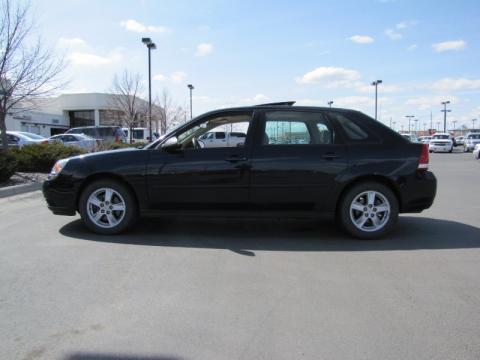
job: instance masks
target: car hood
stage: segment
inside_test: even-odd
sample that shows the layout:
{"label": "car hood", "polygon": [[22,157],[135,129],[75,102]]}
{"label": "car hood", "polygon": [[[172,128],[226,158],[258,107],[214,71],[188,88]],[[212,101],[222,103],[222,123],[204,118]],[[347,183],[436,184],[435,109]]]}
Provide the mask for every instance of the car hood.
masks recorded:
{"label": "car hood", "polygon": [[133,148],[127,148],[123,149],[109,150],[103,151],[83,154],[79,155],[69,158],[69,160],[80,159],[90,160],[94,160],[104,158],[115,158],[121,156],[123,156],[128,153],[129,154],[135,151],[141,151],[141,149]]}

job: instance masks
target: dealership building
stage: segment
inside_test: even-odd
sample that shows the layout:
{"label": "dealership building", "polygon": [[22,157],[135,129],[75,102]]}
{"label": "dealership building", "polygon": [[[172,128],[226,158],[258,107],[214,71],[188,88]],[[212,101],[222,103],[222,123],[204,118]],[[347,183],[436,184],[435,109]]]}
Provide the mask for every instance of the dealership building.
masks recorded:
{"label": "dealership building", "polygon": [[[83,126],[113,125],[120,124],[122,113],[115,109],[114,95],[105,93],[79,93],[75,94],[63,94],[54,98],[47,98],[36,101],[35,111],[30,111],[12,112],[7,115],[6,124],[7,130],[12,131],[22,131],[34,133],[47,137],[64,132],[69,128]],[[142,123],[137,125],[141,127]]]}

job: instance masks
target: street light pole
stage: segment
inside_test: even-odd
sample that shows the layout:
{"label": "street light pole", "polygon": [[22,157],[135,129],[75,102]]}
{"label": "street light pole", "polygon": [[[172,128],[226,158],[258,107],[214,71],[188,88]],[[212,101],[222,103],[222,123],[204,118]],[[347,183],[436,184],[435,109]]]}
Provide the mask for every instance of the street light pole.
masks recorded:
{"label": "street light pole", "polygon": [[453,131],[455,135],[456,124],[458,122],[455,120],[452,121],[453,125]]}
{"label": "street light pole", "polygon": [[376,80],[371,83],[372,86],[375,86],[375,120],[377,120],[377,116],[378,100],[378,85],[382,83],[382,80]]}
{"label": "street light pole", "polygon": [[408,115],[404,117],[408,118],[408,131],[410,134],[411,130],[411,119],[415,117],[412,115]]}
{"label": "street light pole", "polygon": [[440,123],[438,120],[437,124],[437,128],[436,131],[438,132],[440,127]]}
{"label": "street light pole", "polygon": [[328,104],[331,109],[333,103],[335,103],[331,100],[327,102],[329,103]]}
{"label": "street light pole", "polygon": [[472,119],[472,130],[475,129],[475,122],[478,120],[476,119]]}
{"label": "street light pole", "polygon": [[192,99],[192,92],[194,88],[195,87],[191,84],[188,84],[188,86],[190,93],[190,119],[194,118],[193,117]]}
{"label": "street light pole", "polygon": [[415,131],[417,138],[418,136],[418,119],[414,119],[415,125]]}
{"label": "street light pole", "polygon": [[396,123],[394,120],[392,123],[393,127],[392,128],[395,132],[395,127]]}
{"label": "street light pole", "polygon": [[447,131],[446,126],[447,116],[447,112],[451,112],[451,110],[447,110],[447,104],[450,104],[450,101],[445,101],[440,103],[445,106],[443,110],[441,110],[444,114],[444,132],[446,132]]}
{"label": "street light pole", "polygon": [[149,100],[148,105],[149,127],[149,134],[150,142],[154,141],[153,140],[152,126],[152,122],[151,107],[152,109],[151,100],[151,51],[152,49],[156,49],[156,45],[152,42],[151,38],[142,38],[142,43],[143,43],[147,46],[148,52],[148,72]]}

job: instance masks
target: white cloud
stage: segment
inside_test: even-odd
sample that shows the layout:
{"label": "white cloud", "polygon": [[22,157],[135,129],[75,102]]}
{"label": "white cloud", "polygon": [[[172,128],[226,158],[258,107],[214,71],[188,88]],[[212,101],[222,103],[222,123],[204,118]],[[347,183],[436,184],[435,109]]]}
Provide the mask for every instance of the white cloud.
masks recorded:
{"label": "white cloud", "polygon": [[422,96],[406,100],[405,104],[407,105],[414,106],[421,110],[425,110],[434,107],[440,107],[442,102],[448,100],[453,104],[458,102],[458,97],[450,95],[436,95],[432,96]]}
{"label": "white cloud", "polygon": [[439,91],[460,90],[469,90],[480,89],[480,79],[475,79],[459,78],[455,79],[451,78],[444,78],[429,84],[428,88]]}
{"label": "white cloud", "polygon": [[407,49],[409,51],[413,51],[417,49],[418,47],[418,45],[416,44],[412,44],[408,46]]}
{"label": "white cloud", "polygon": [[363,44],[369,44],[374,42],[374,40],[372,37],[364,35],[355,35],[348,38],[348,39],[356,43]]}
{"label": "white cloud", "polygon": [[466,43],[465,41],[460,39],[460,40],[447,41],[438,43],[432,45],[433,49],[437,52],[452,51],[464,50],[466,47]]}
{"label": "white cloud", "polygon": [[106,65],[118,62],[122,60],[123,56],[117,52],[112,54],[108,56],[102,56],[90,53],[78,52],[74,52],[69,54],[67,58],[73,65],[88,66],[97,66]]}
{"label": "white cloud", "polygon": [[157,74],[153,76],[153,80],[162,81],[166,80],[166,79],[165,75],[164,75],[160,73],[158,74]]}
{"label": "white cloud", "polygon": [[355,70],[338,67],[319,67],[301,76],[296,78],[296,82],[300,84],[315,84],[317,83],[322,84],[327,87],[349,87],[357,85],[357,80],[361,77],[359,72]]}
{"label": "white cloud", "polygon": [[201,44],[197,45],[195,56],[200,57],[205,56],[209,54],[213,51],[213,45],[209,43],[199,43]]}
{"label": "white cloud", "polygon": [[119,22],[121,23],[119,24],[127,30],[139,33],[144,33],[148,32],[155,33],[166,33],[170,31],[171,30],[167,27],[163,26],[159,26],[145,25],[135,20],[131,19]]}
{"label": "white cloud", "polygon": [[178,71],[171,74],[170,77],[172,81],[172,82],[177,83],[181,83],[186,79],[187,75],[185,72],[181,71]]}
{"label": "white cloud", "polygon": [[77,37],[73,38],[66,38],[62,37],[58,40],[57,45],[57,46],[64,47],[78,46],[82,46],[86,45],[86,42],[82,39]]}
{"label": "white cloud", "polygon": [[396,31],[393,29],[390,28],[385,30],[385,35],[386,35],[392,40],[398,40],[402,38],[403,37],[402,34],[397,31]]}
{"label": "white cloud", "polygon": [[395,28],[399,30],[406,29],[408,27],[414,26],[417,23],[414,21],[403,21],[401,22],[396,24],[395,27]]}

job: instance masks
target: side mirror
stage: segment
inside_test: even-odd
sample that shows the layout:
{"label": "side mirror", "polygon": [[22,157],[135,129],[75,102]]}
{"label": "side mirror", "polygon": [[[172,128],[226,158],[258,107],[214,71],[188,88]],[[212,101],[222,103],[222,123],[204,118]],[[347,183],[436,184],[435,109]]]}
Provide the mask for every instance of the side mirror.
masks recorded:
{"label": "side mirror", "polygon": [[176,152],[180,150],[180,145],[178,142],[178,141],[177,137],[172,137],[168,139],[167,139],[165,143],[163,144],[162,145],[162,149],[167,152]]}

